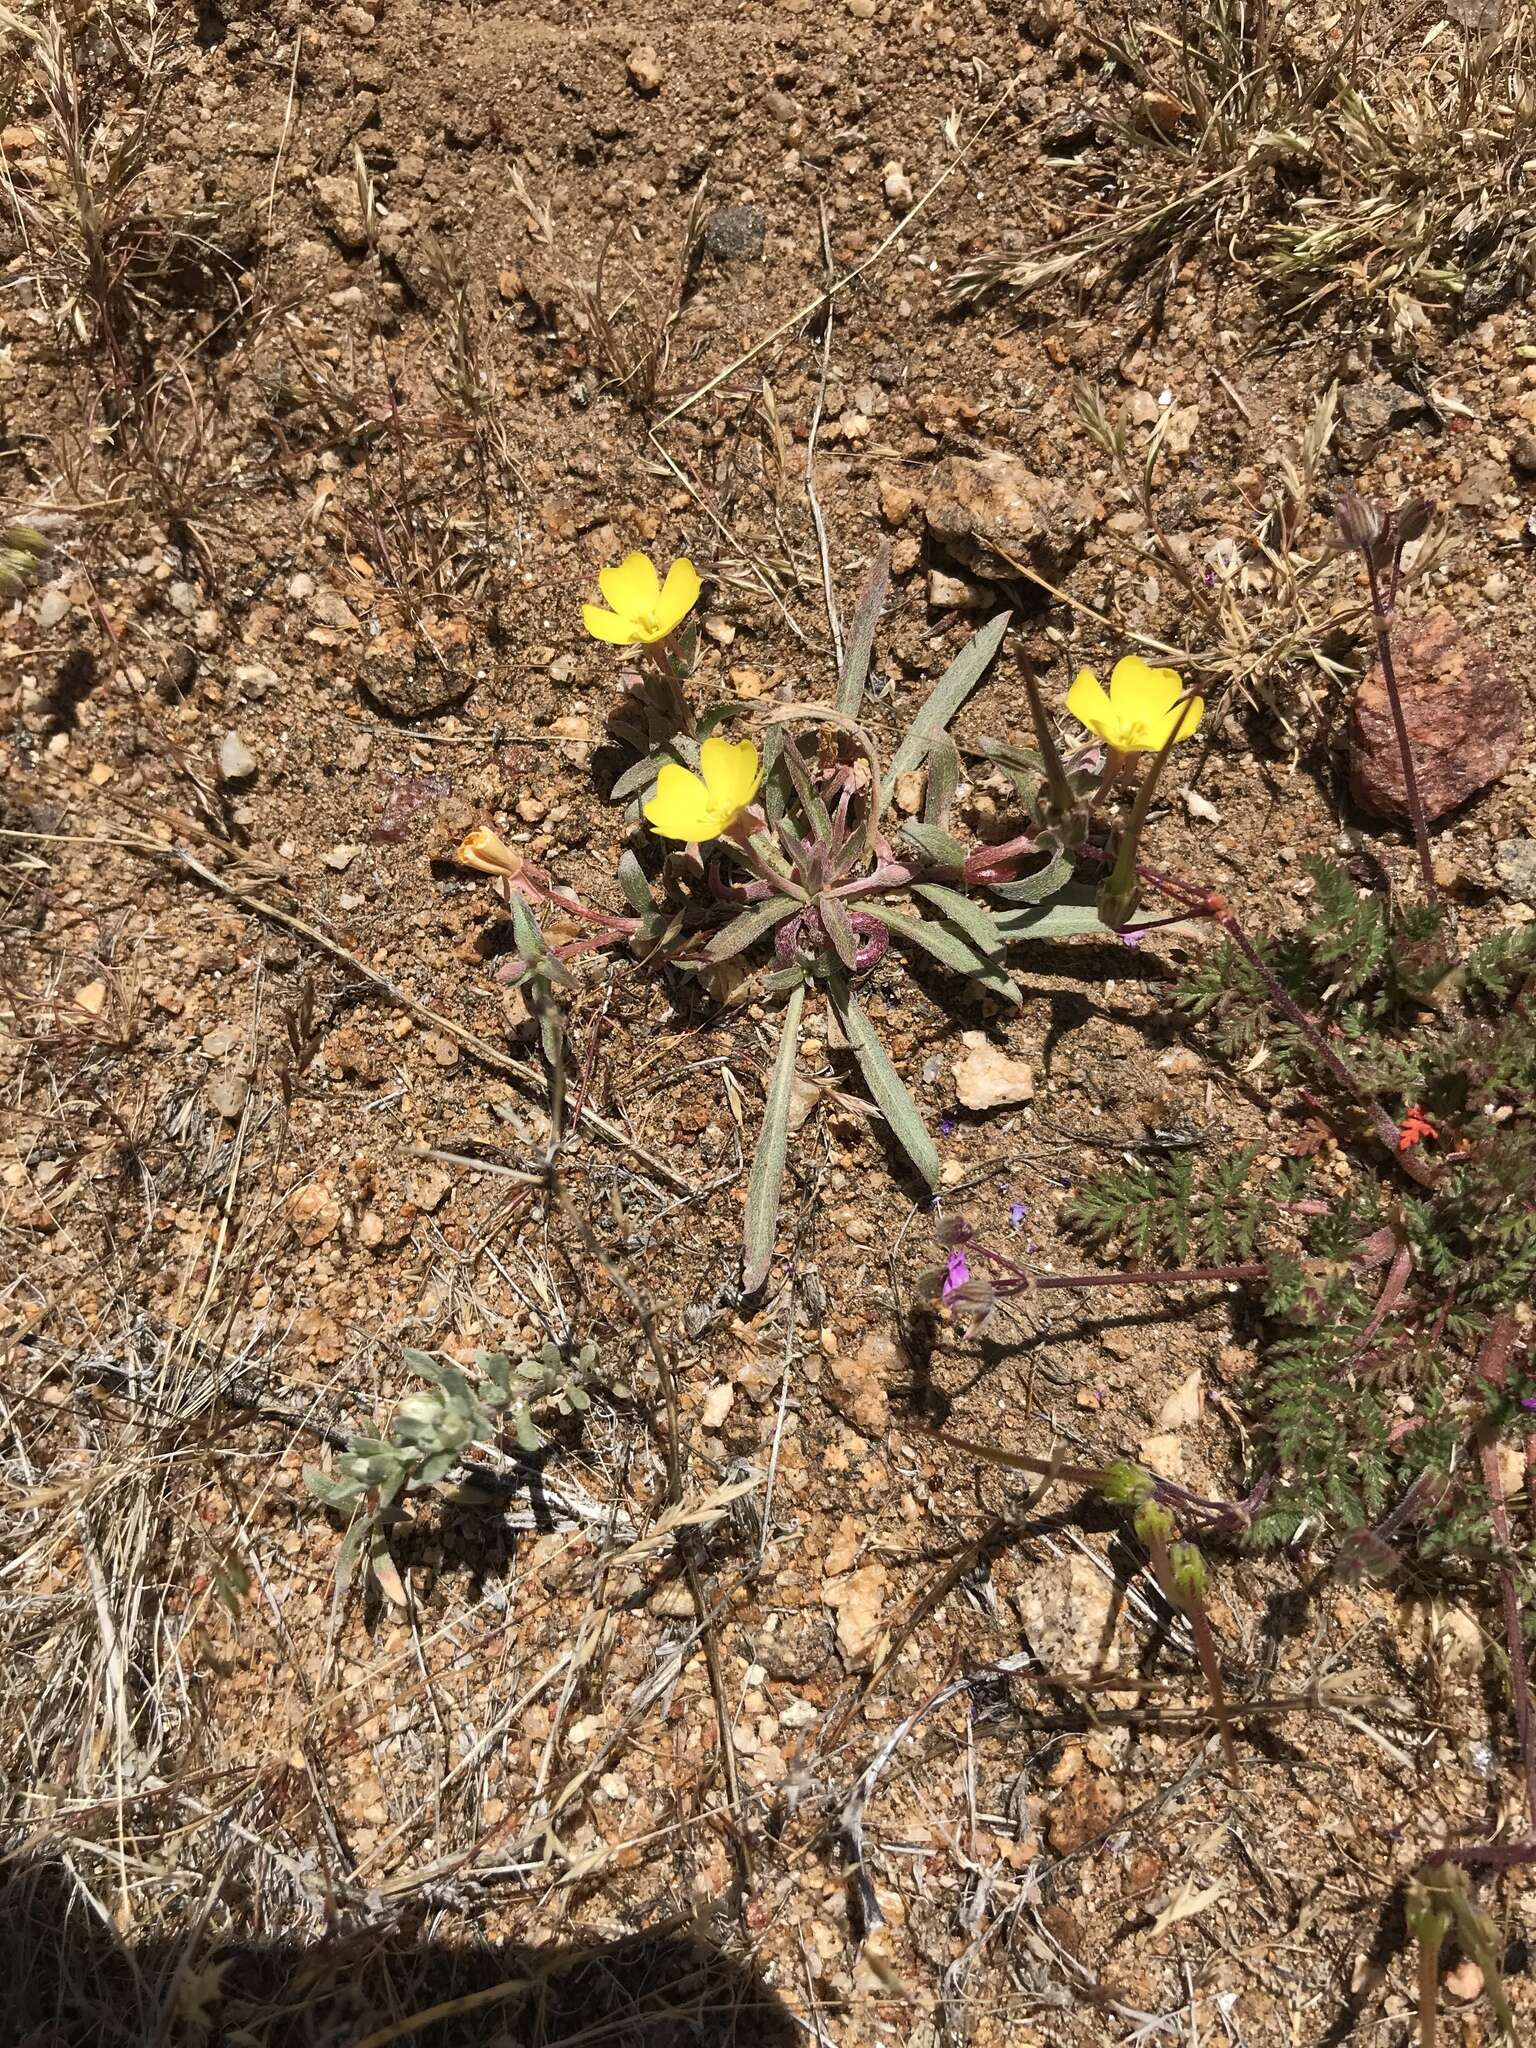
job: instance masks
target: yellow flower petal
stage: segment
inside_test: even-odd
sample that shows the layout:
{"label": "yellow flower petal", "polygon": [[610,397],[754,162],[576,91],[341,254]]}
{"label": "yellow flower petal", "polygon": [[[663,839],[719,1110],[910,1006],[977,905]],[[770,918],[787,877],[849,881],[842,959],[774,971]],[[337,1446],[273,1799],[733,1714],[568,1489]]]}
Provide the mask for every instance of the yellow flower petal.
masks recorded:
{"label": "yellow flower petal", "polygon": [[734,744],[718,736],[704,740],[700,750],[700,771],[712,801],[733,818],[755,795],[763,777],[756,746],[748,739]]}
{"label": "yellow flower petal", "polygon": [[[1152,666],[1138,656],[1128,656],[1118,662],[1110,680],[1110,701],[1123,735],[1119,743],[1128,751],[1159,751],[1167,742],[1175,719],[1174,708],[1184,691],[1182,679],[1173,669]],[[1178,719],[1177,739],[1188,738],[1197,729],[1204,704],[1192,699]]]}
{"label": "yellow flower petal", "polygon": [[1066,707],[1070,714],[1088,729],[1111,744],[1115,744],[1110,730],[1113,720],[1111,702],[1093,671],[1086,668],[1080,671],[1066,698]]}
{"label": "yellow flower petal", "polygon": [[658,836],[686,840],[714,838],[719,828],[719,809],[699,776],[675,763],[667,763],[660,768],[655,795],[644,807],[644,815]]}
{"label": "yellow flower petal", "polygon": [[638,621],[645,613],[654,611],[660,595],[660,587],[654,563],[642,552],[630,552],[619,565],[599,571],[599,584],[606,602],[622,618]]}
{"label": "yellow flower petal", "polygon": [[590,636],[606,643],[621,646],[633,645],[637,637],[635,622],[591,604],[584,604],[582,610],[583,625]]}
{"label": "yellow flower petal", "polygon": [[672,563],[661,591],[656,611],[656,621],[664,633],[670,633],[691,610],[700,596],[702,585],[695,567],[687,557],[681,557]]}
{"label": "yellow flower petal", "polygon": [[1182,694],[1182,680],[1174,670],[1152,666],[1139,656],[1126,656],[1117,663],[1112,673],[1109,689],[1110,700],[1118,713],[1131,719],[1154,721],[1167,715],[1176,699]]}
{"label": "yellow flower petal", "polygon": [[1175,736],[1176,742],[1181,742],[1192,737],[1198,728],[1203,715],[1204,700],[1198,696],[1190,699],[1179,722],[1179,728]]}

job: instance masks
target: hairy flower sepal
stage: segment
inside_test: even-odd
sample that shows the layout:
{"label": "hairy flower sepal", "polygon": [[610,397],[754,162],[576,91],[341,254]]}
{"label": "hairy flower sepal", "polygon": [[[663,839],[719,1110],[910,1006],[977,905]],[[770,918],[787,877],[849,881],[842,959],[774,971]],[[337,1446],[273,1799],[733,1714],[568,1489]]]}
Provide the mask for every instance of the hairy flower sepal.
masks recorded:
{"label": "hairy flower sepal", "polygon": [[1153,1498],[1144,1498],[1137,1508],[1134,1519],[1134,1526],[1137,1537],[1150,1551],[1172,1542],[1176,1532],[1176,1524],[1169,1510]]}
{"label": "hairy flower sepal", "polygon": [[1115,1461],[1104,1468],[1100,1486],[1101,1495],[1108,1504],[1139,1510],[1154,1497],[1156,1481],[1146,1468],[1128,1461]]}

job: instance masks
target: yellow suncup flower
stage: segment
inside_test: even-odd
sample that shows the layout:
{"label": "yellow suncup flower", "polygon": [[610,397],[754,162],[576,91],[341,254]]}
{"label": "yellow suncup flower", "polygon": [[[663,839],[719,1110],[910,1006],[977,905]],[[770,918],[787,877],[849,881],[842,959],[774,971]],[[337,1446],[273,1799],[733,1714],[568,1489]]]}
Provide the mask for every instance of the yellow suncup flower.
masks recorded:
{"label": "yellow suncup flower", "polygon": [[646,819],[658,836],[685,841],[711,841],[729,828],[754,797],[764,777],[757,750],[750,740],[734,743],[711,736],[700,747],[700,770],[697,774],[675,763],[666,763],[659,772],[655,797],[643,808]]}
{"label": "yellow suncup flower", "polygon": [[1180,676],[1169,668],[1154,668],[1138,656],[1126,656],[1115,665],[1107,693],[1092,670],[1084,669],[1078,675],[1065,701],[1069,712],[1118,754],[1158,753],[1171,736],[1180,741],[1193,737],[1203,714],[1203,699],[1195,697],[1176,710],[1184,689]]}
{"label": "yellow suncup flower", "polygon": [[684,556],[673,562],[662,585],[653,561],[643,553],[631,552],[619,565],[599,571],[599,585],[610,610],[589,604],[583,607],[583,626],[594,638],[614,645],[653,644],[666,638],[684,619],[700,597],[701,581],[691,561]]}

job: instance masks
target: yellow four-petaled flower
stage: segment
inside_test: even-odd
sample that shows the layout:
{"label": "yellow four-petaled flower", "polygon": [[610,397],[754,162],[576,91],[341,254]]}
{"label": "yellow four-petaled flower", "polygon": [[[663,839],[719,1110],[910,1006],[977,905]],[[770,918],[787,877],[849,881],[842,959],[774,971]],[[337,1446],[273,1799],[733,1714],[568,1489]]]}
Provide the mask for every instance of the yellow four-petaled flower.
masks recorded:
{"label": "yellow four-petaled flower", "polygon": [[661,767],[654,797],[644,807],[645,818],[660,837],[701,842],[713,839],[730,828],[756,794],[764,777],[757,750],[751,741],[732,742],[713,736],[701,744],[699,773],[670,762]]}
{"label": "yellow four-petaled flower", "polygon": [[610,610],[589,604],[583,606],[583,624],[595,639],[619,646],[657,643],[671,634],[697,602],[702,587],[692,562],[683,556],[672,563],[663,584],[651,559],[641,552],[631,552],[619,565],[599,571],[599,585]]}
{"label": "yellow four-petaled flower", "polygon": [[1138,656],[1127,656],[1115,665],[1107,693],[1092,670],[1084,669],[1078,675],[1065,701],[1068,711],[1116,752],[1127,754],[1159,752],[1171,737],[1179,742],[1194,735],[1203,714],[1203,700],[1196,696],[1185,701],[1181,676],[1169,668],[1154,668]]}

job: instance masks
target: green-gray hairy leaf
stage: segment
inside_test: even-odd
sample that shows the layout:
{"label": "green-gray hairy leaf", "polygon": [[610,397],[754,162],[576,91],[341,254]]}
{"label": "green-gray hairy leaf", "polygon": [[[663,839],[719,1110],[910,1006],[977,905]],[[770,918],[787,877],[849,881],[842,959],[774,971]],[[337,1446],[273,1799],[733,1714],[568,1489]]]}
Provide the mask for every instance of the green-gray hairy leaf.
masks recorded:
{"label": "green-gray hairy leaf", "polygon": [[981,905],[957,890],[935,883],[919,883],[914,886],[914,893],[926,901],[971,938],[982,952],[999,957],[1006,948],[1006,938],[996,919]]}
{"label": "green-gray hairy leaf", "polygon": [[740,913],[712,937],[706,949],[706,956],[711,962],[718,963],[734,957],[767,933],[797,908],[794,901],[787,897],[776,897],[763,904],[754,906]]}
{"label": "green-gray hairy leaf", "polygon": [[890,1129],[923,1179],[931,1186],[937,1184],[940,1165],[937,1152],[915,1102],[893,1064],[874,1027],[855,995],[834,988],[833,997],[847,1041],[855,1054],[867,1084]]}
{"label": "green-gray hairy leaf", "polygon": [[867,913],[883,922],[899,942],[915,945],[946,967],[974,981],[1017,1006],[1022,1000],[1021,993],[1007,972],[1000,956],[984,953],[954,925],[941,918],[911,918],[876,903],[866,904]]}
{"label": "green-gray hairy leaf", "polygon": [[618,864],[617,875],[622,892],[631,910],[642,916],[653,913],[656,907],[648,881],[635,854],[627,848],[621,856]]}
{"label": "green-gray hairy leaf", "polygon": [[932,864],[959,870],[966,856],[966,846],[963,842],[935,824],[913,820],[903,826],[903,837],[914,846],[923,857]]}
{"label": "green-gray hairy leaf", "polygon": [[748,1295],[757,1291],[766,1280],[775,1247],[788,1137],[793,1084],[805,998],[804,981],[792,989],[785,1008],[780,1041],[766,1098],[764,1115],[750,1173],[746,1207],[743,1288]]}
{"label": "green-gray hairy leaf", "polygon": [[836,709],[857,718],[866,685],[876,627],[887,589],[891,558],[889,544],[883,541],[859,599],[850,628],[836,698]]}
{"label": "green-gray hairy leaf", "polygon": [[1000,913],[996,921],[1010,945],[1032,940],[1048,941],[1083,935],[1112,936],[1092,903],[1058,901],[1037,908],[1023,907]]}
{"label": "green-gray hairy leaf", "polygon": [[924,822],[934,827],[944,827],[959,783],[961,767],[958,747],[946,730],[935,735],[929,751],[928,764],[928,778],[924,804]]}
{"label": "green-gray hairy leaf", "polygon": [[1034,874],[1010,883],[990,885],[988,893],[994,898],[1007,903],[1038,904],[1065,888],[1071,877],[1074,863],[1069,855],[1058,853],[1045,867]]}
{"label": "green-gray hairy leaf", "polygon": [[889,803],[898,776],[921,765],[936,734],[945,730],[996,655],[1011,618],[1011,613],[1003,612],[980,629],[959,653],[915,717],[888,770],[881,790],[881,808]]}

